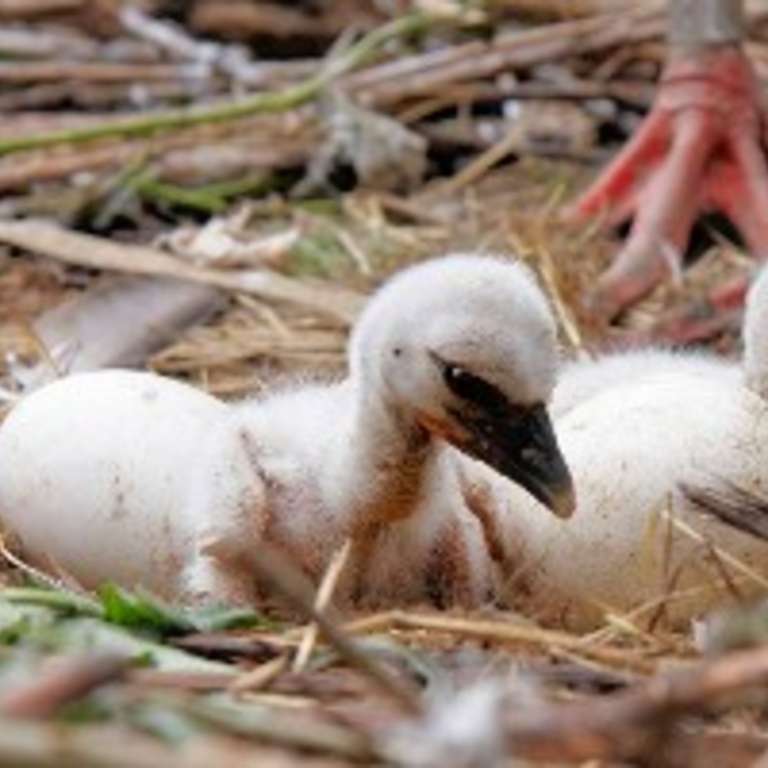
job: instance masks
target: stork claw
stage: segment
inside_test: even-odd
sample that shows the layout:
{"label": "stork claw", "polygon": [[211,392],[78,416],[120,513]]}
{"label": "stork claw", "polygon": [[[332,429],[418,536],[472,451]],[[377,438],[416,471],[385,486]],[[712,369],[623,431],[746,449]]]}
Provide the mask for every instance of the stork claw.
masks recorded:
{"label": "stork claw", "polygon": [[[572,216],[579,219],[600,214],[607,225],[614,225],[630,217],[634,219],[627,240],[599,281],[589,303],[594,314],[610,319],[644,295],[671,273],[679,271],[697,213],[719,209],[732,220],[756,258],[768,258],[768,167],[762,143],[765,123],[757,80],[748,58],[739,46],[730,44],[677,53],[666,67],[654,107],[635,136],[570,211]],[[661,319],[653,336],[668,334],[667,341],[699,338],[722,326],[728,312],[706,301]]]}

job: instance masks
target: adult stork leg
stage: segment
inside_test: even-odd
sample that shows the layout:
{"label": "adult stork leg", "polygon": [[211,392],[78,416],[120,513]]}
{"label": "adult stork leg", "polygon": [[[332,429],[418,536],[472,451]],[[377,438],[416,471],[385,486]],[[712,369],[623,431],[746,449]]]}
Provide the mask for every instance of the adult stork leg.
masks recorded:
{"label": "adult stork leg", "polygon": [[[742,0],[670,0],[669,34],[671,50],[653,107],[641,129],[573,208],[577,217],[602,216],[606,225],[613,226],[631,217],[633,221],[627,240],[607,271],[602,275],[590,300],[594,312],[610,319],[652,289],[665,276],[679,269],[697,214],[720,209],[737,227],[755,258],[768,259],[768,167],[763,147],[765,117],[756,75],[740,44],[742,36]],[[687,341],[709,334],[733,314],[733,306],[744,296],[745,284],[718,287],[708,299],[661,318],[655,333],[672,341]]]}

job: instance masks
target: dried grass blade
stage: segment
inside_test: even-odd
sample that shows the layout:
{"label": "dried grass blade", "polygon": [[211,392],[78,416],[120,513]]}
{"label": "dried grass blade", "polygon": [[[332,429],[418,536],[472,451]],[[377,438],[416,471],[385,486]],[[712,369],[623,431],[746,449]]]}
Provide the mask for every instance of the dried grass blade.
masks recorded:
{"label": "dried grass blade", "polygon": [[103,238],[63,229],[43,221],[0,222],[0,241],[71,264],[94,269],[170,277],[207,284],[230,290],[254,294],[266,300],[297,304],[329,316],[346,325],[354,321],[363,306],[364,299],[360,294],[328,285],[301,282],[267,270],[227,271],[203,268],[185,264],[161,251],[146,246],[117,243]]}
{"label": "dried grass blade", "polygon": [[[328,606],[332,597],[341,575],[348,562],[352,545],[351,539],[347,539],[335,554],[330,562],[318,589],[315,605],[315,609],[319,612],[324,611]],[[293,672],[301,672],[306,667],[316,643],[319,628],[316,623],[311,623],[306,629],[292,666]]]}

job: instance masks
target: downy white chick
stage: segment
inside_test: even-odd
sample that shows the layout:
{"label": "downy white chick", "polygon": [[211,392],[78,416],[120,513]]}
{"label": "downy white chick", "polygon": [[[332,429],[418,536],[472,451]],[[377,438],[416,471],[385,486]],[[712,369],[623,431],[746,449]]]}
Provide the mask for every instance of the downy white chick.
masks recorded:
{"label": "downy white chick", "polygon": [[740,367],[714,354],[701,351],[678,351],[670,349],[643,348],[606,354],[591,360],[569,361],[561,367],[550,410],[555,420],[576,406],[605,390],[638,382],[646,377],[660,374],[675,373],[708,377],[721,377],[735,384],[741,379]]}
{"label": "downy white chick", "polygon": [[[496,539],[510,583],[529,595],[530,605],[543,616],[565,618],[574,626],[590,626],[608,611],[623,613],[644,605],[646,618],[664,601],[666,615],[677,624],[729,599],[732,588],[722,574],[725,570],[744,595],[764,588],[731,558],[760,573],[768,575],[768,546],[758,539],[700,512],[685,488],[705,489],[731,483],[748,493],[768,490],[768,272],[764,272],[750,292],[744,330],[746,351],[743,366],[680,356],[669,359],[635,356],[625,368],[619,360],[613,380],[598,369],[590,381],[588,362],[580,368],[587,385],[556,418],[556,436],[573,474],[579,502],[568,528],[541,516],[536,504],[503,483],[510,513],[485,525]],[[727,555],[718,557],[678,525],[692,529]],[[570,397],[579,388],[569,383],[567,370],[560,385]]]}
{"label": "downy white chick", "polygon": [[456,255],[405,270],[376,293],[355,328],[349,348],[349,378],[337,384],[301,387],[230,407],[191,388],[151,374],[120,371],[78,375],[47,386],[20,402],[0,429],[0,518],[21,540],[27,554],[49,559],[89,588],[109,579],[130,587],[140,584],[163,596],[196,601],[250,602],[260,595],[249,567],[262,540],[291,554],[311,578],[318,580],[335,549],[352,536],[355,554],[345,591],[356,600],[377,604],[426,600],[475,604],[487,598],[491,585],[489,562],[478,522],[468,509],[455,449],[488,465],[520,485],[560,516],[567,516],[575,506],[571,480],[556,443],[545,406],[554,386],[557,358],[555,325],[546,301],[525,266],[498,259]]}

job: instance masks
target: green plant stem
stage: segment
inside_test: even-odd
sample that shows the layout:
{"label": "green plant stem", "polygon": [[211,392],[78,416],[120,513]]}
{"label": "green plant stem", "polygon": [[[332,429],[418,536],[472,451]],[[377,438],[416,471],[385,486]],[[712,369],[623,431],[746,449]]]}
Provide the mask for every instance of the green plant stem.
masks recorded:
{"label": "green plant stem", "polygon": [[85,596],[66,591],[55,591],[46,589],[18,587],[9,587],[0,590],[0,599],[13,603],[39,606],[73,613],[78,615],[99,618],[103,617],[103,610],[97,601]]}
{"label": "green plant stem", "polygon": [[182,206],[210,214],[221,213],[226,207],[226,203],[223,198],[192,188],[190,189],[160,182],[151,177],[140,177],[130,184],[143,198],[158,202],[163,202]]}
{"label": "green plant stem", "polygon": [[257,114],[282,112],[302,105],[312,100],[332,81],[365,62],[369,57],[390,40],[417,33],[427,27],[428,19],[424,14],[413,13],[394,20],[372,31],[346,50],[338,59],[329,61],[321,72],[305,81],[274,92],[264,92],[235,103],[228,103],[200,110],[166,112],[115,123],[97,125],[92,127],[35,134],[0,141],[0,155],[26,150],[42,148],[63,143],[81,143],[108,137],[147,136],[159,131],[234,120]]}
{"label": "green plant stem", "polygon": [[272,190],[278,185],[279,181],[274,174],[261,172],[256,174],[223,181],[209,183],[201,186],[195,187],[195,191],[222,198],[226,200],[230,198],[248,194],[252,195],[256,194],[261,195]]}
{"label": "green plant stem", "polygon": [[263,173],[232,180],[193,187],[184,187],[159,181],[149,173],[139,175],[127,182],[128,186],[132,187],[144,198],[157,202],[163,202],[182,206],[211,214],[221,213],[226,208],[231,198],[249,194],[261,193],[272,188],[275,183],[274,177]]}

